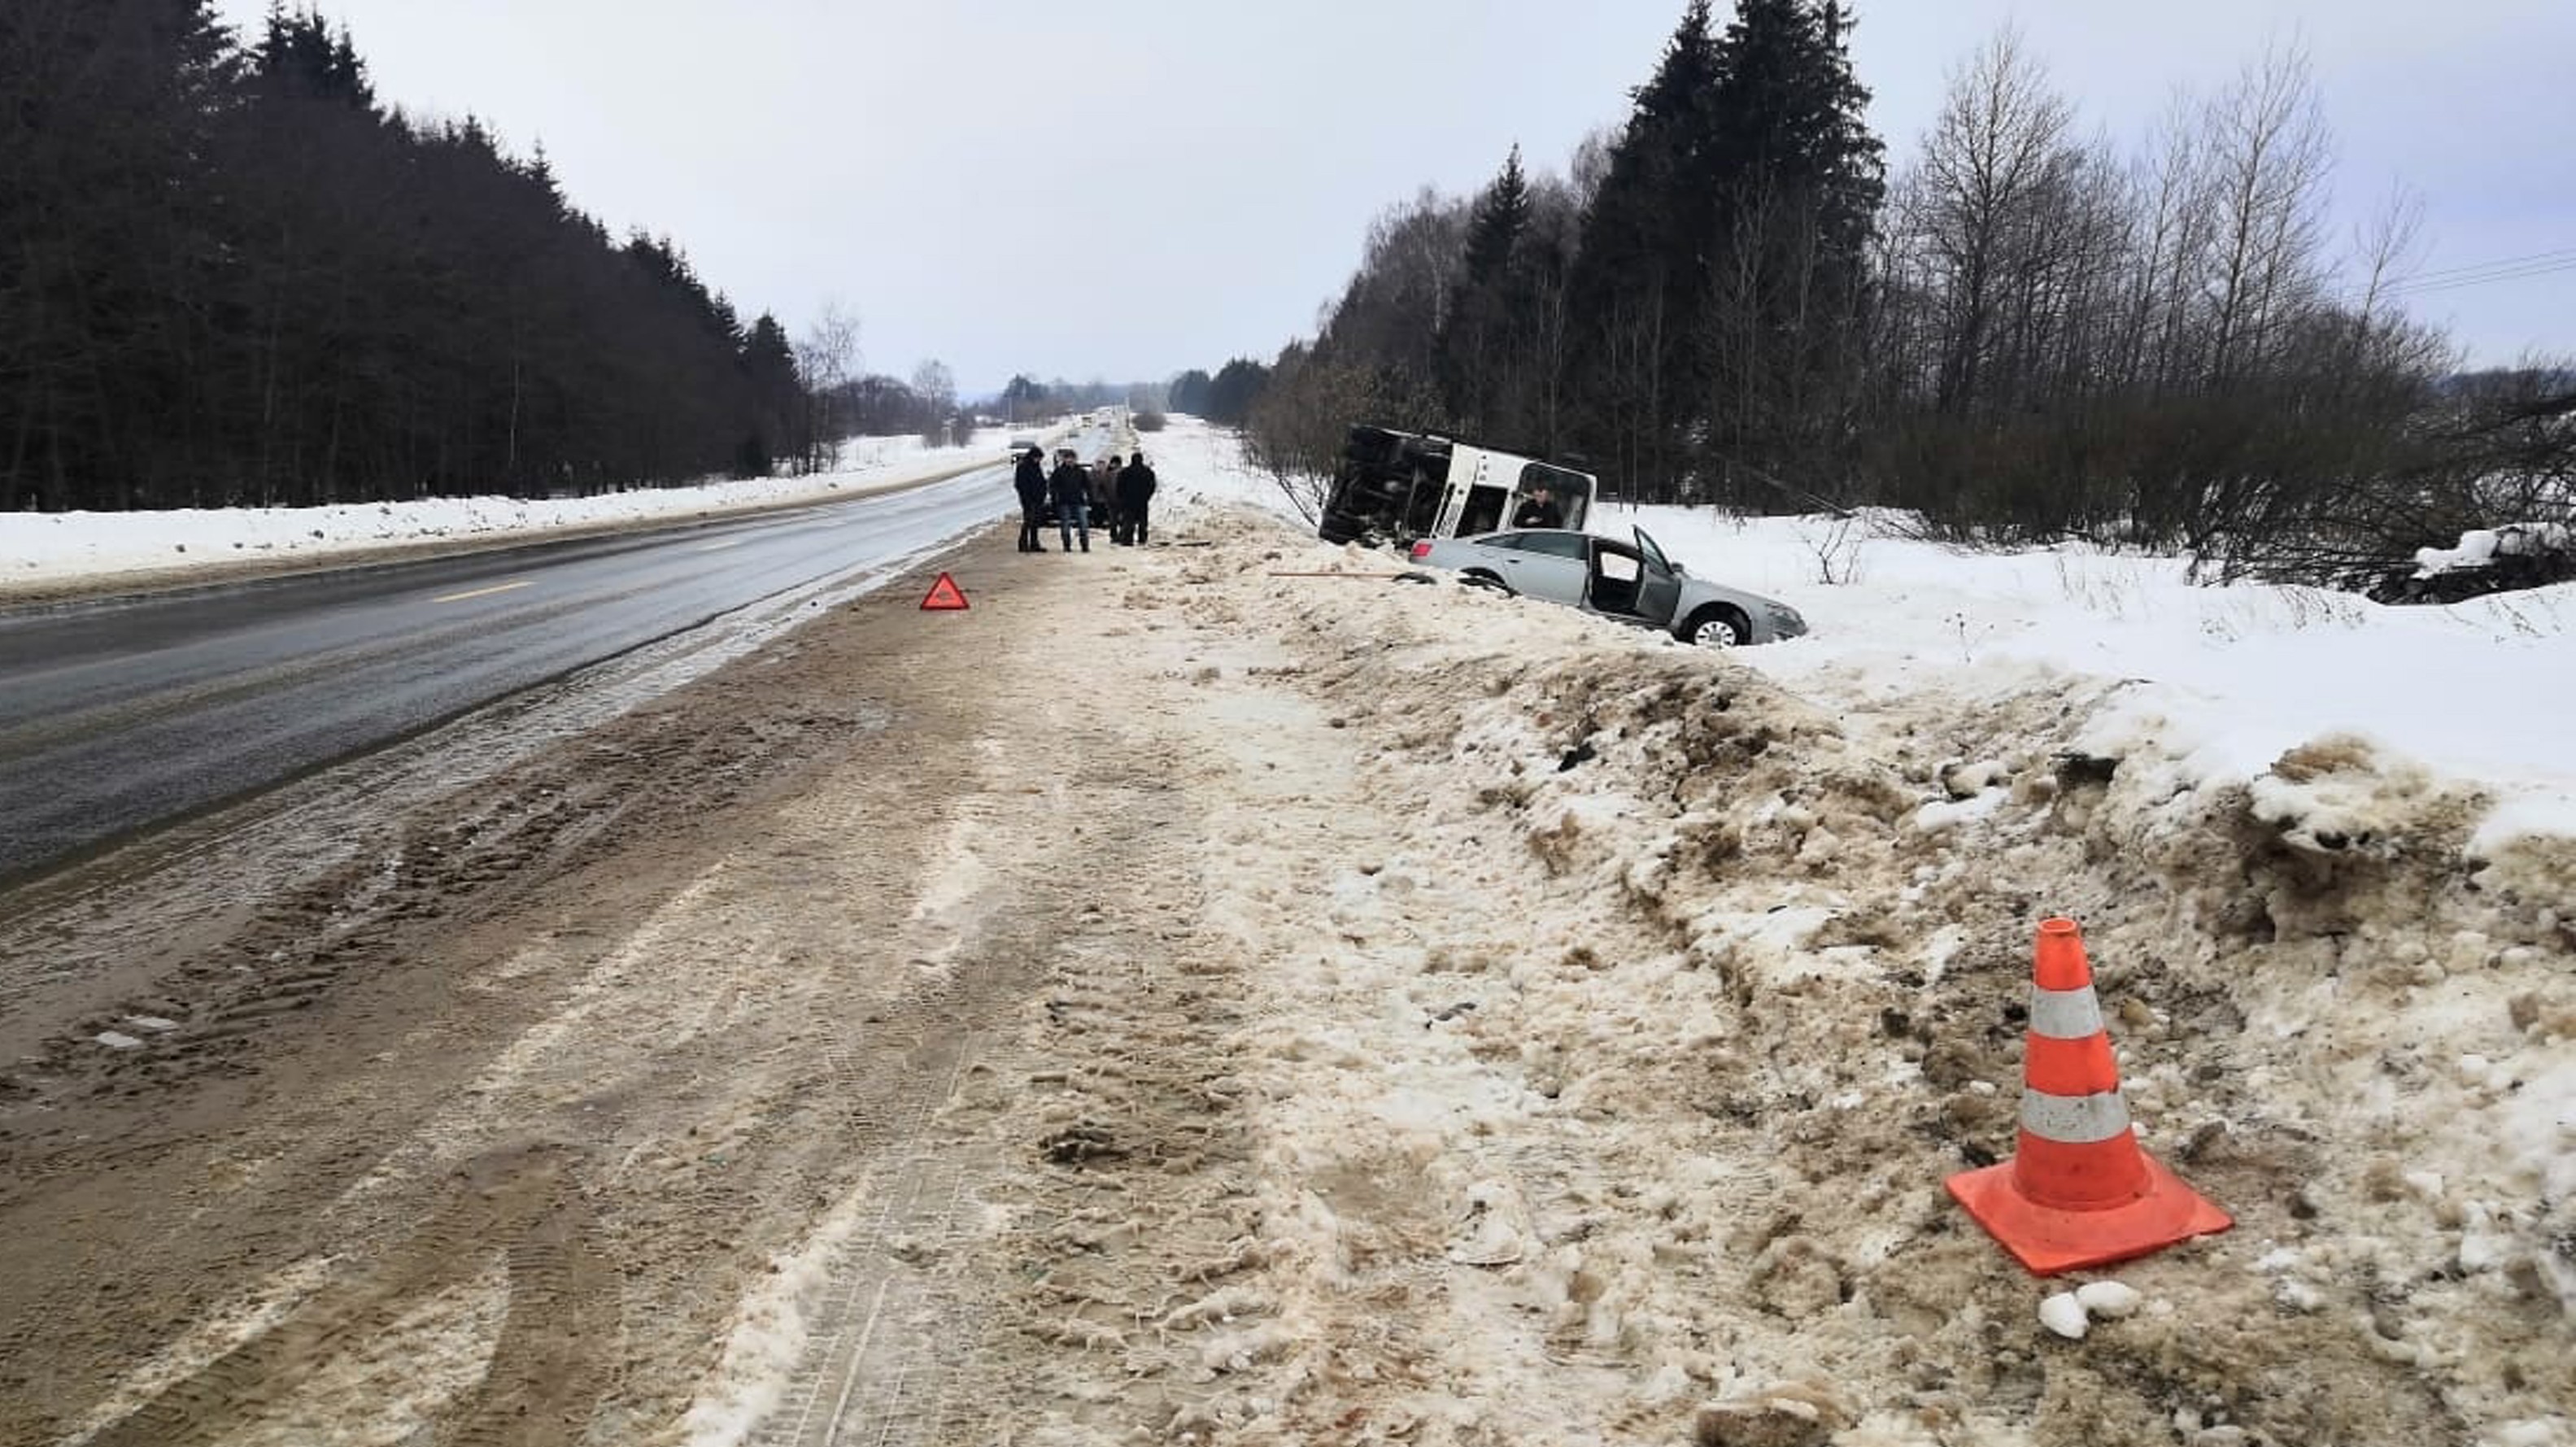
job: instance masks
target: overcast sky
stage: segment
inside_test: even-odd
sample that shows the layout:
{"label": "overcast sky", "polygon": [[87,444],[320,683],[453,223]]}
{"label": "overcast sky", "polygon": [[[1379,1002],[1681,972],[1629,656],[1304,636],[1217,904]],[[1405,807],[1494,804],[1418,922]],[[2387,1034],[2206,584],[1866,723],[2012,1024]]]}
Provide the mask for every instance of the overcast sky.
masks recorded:
{"label": "overcast sky", "polygon": [[[419,115],[478,115],[518,152],[543,143],[572,201],[620,233],[637,224],[671,236],[746,315],[774,310],[796,333],[835,300],[860,319],[866,366],[899,374],[937,356],[969,392],[995,389],[1012,373],[1125,380],[1270,353],[1312,323],[1351,272],[1370,217],[1424,184],[1463,193],[1485,182],[1516,140],[1534,165],[1557,171],[1588,130],[1621,119],[1682,9],[1682,0],[1193,0],[945,0],[322,0],[323,13],[350,25],[382,99]],[[2307,45],[2338,142],[2338,237],[2402,179],[2424,196],[2427,271],[2576,249],[2576,4],[2568,0],[1856,0],[1855,60],[1894,165],[1912,155],[1953,64],[2009,19],[2092,127],[2139,136],[2178,86],[2216,88],[2276,35]],[[2451,323],[2478,363],[2509,361],[2528,348],[2576,353],[2576,270],[2425,295],[2418,314]],[[218,0],[225,19],[252,31],[268,0]]]}

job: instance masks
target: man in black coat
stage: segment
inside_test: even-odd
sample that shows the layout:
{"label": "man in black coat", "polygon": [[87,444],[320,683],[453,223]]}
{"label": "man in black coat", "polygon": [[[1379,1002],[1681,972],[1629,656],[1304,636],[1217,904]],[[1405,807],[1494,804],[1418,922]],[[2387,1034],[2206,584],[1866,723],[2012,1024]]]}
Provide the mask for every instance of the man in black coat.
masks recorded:
{"label": "man in black coat", "polygon": [[1113,542],[1124,541],[1117,528],[1118,512],[1116,506],[1115,487],[1121,460],[1116,454],[1111,454],[1091,464],[1091,486],[1089,501],[1091,514],[1107,521],[1110,526]]}
{"label": "man in black coat", "polygon": [[1511,524],[1514,528],[1561,529],[1566,525],[1563,511],[1553,500],[1548,488],[1541,486],[1533,489],[1514,514]]}
{"label": "man in black coat", "polygon": [[1116,486],[1122,536],[1121,540],[1141,546],[1147,542],[1149,503],[1158,485],[1156,475],[1140,451],[1119,474]]}
{"label": "man in black coat", "polygon": [[1031,447],[1021,451],[1015,472],[1014,486],[1023,510],[1018,548],[1022,552],[1043,552],[1039,531],[1044,521],[1047,507],[1048,481],[1038,449]]}
{"label": "man in black coat", "polygon": [[1080,536],[1080,550],[1087,553],[1089,549],[1088,533],[1089,473],[1079,462],[1070,448],[1058,452],[1058,464],[1050,480],[1050,489],[1059,529],[1061,551],[1073,551],[1076,531]]}

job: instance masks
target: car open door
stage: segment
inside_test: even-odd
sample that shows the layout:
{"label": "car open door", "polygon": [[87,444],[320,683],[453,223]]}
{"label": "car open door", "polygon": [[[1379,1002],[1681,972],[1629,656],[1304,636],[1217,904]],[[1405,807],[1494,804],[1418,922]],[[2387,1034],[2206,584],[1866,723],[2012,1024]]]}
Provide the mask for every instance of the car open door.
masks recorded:
{"label": "car open door", "polygon": [[1639,582],[1635,611],[1639,617],[1667,626],[1674,622],[1681,595],[1681,578],[1679,572],[1653,539],[1640,528],[1631,528],[1645,562],[1644,575]]}

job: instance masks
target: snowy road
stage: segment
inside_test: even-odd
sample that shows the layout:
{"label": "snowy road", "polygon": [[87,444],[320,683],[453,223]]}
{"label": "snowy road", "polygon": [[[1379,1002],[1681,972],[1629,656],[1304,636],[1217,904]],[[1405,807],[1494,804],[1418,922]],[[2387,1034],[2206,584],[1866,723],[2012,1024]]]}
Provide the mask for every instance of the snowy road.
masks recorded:
{"label": "snowy road", "polygon": [[[2302,745],[2250,787],[2180,782],[2150,745],[2071,769],[2061,757],[2126,684],[2017,671],[1972,697],[1929,689],[1802,697],[1739,658],[1663,645],[1556,607],[1315,572],[1383,568],[1239,514],[1174,509],[1163,548],[1016,556],[998,530],[626,713],[548,735],[495,768],[473,720],[368,759],[365,792],[238,822],[194,855],[137,859],[108,888],[0,892],[0,1339],[0,1445],[349,1447],[429,1441],[538,1447],[1315,1443],[2118,1447],[2568,1443],[2576,1394],[2576,1047],[2566,841],[2472,852],[2481,800],[2343,738]],[[2138,1307],[2070,1342],[2040,1322],[2046,1292],[1960,1215],[1941,1179],[2013,1148],[2032,922],[2059,909],[2084,919],[2133,1113],[2147,1146],[2237,1216],[2237,1229],[2118,1269]],[[928,567],[955,569],[973,609],[918,613]]]}
{"label": "snowy road", "polygon": [[1012,506],[1007,469],[988,466],[930,486],[821,506],[609,537],[0,615],[0,877],[322,765],[572,670],[722,617],[748,604],[890,562],[990,522]]}

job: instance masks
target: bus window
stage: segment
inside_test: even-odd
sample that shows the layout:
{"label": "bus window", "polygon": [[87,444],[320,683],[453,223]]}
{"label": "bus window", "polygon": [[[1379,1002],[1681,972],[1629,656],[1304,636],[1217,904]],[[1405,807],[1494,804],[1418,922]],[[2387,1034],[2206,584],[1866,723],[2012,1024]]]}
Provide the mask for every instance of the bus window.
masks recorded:
{"label": "bus window", "polygon": [[1591,479],[1584,474],[1533,461],[1522,468],[1518,482],[1518,491],[1525,496],[1539,487],[1547,488],[1563,515],[1563,526],[1570,530],[1584,529],[1593,493]]}
{"label": "bus window", "polygon": [[1470,489],[1466,503],[1460,514],[1455,536],[1466,537],[1492,532],[1501,528],[1510,493],[1502,486],[1478,486]]}

